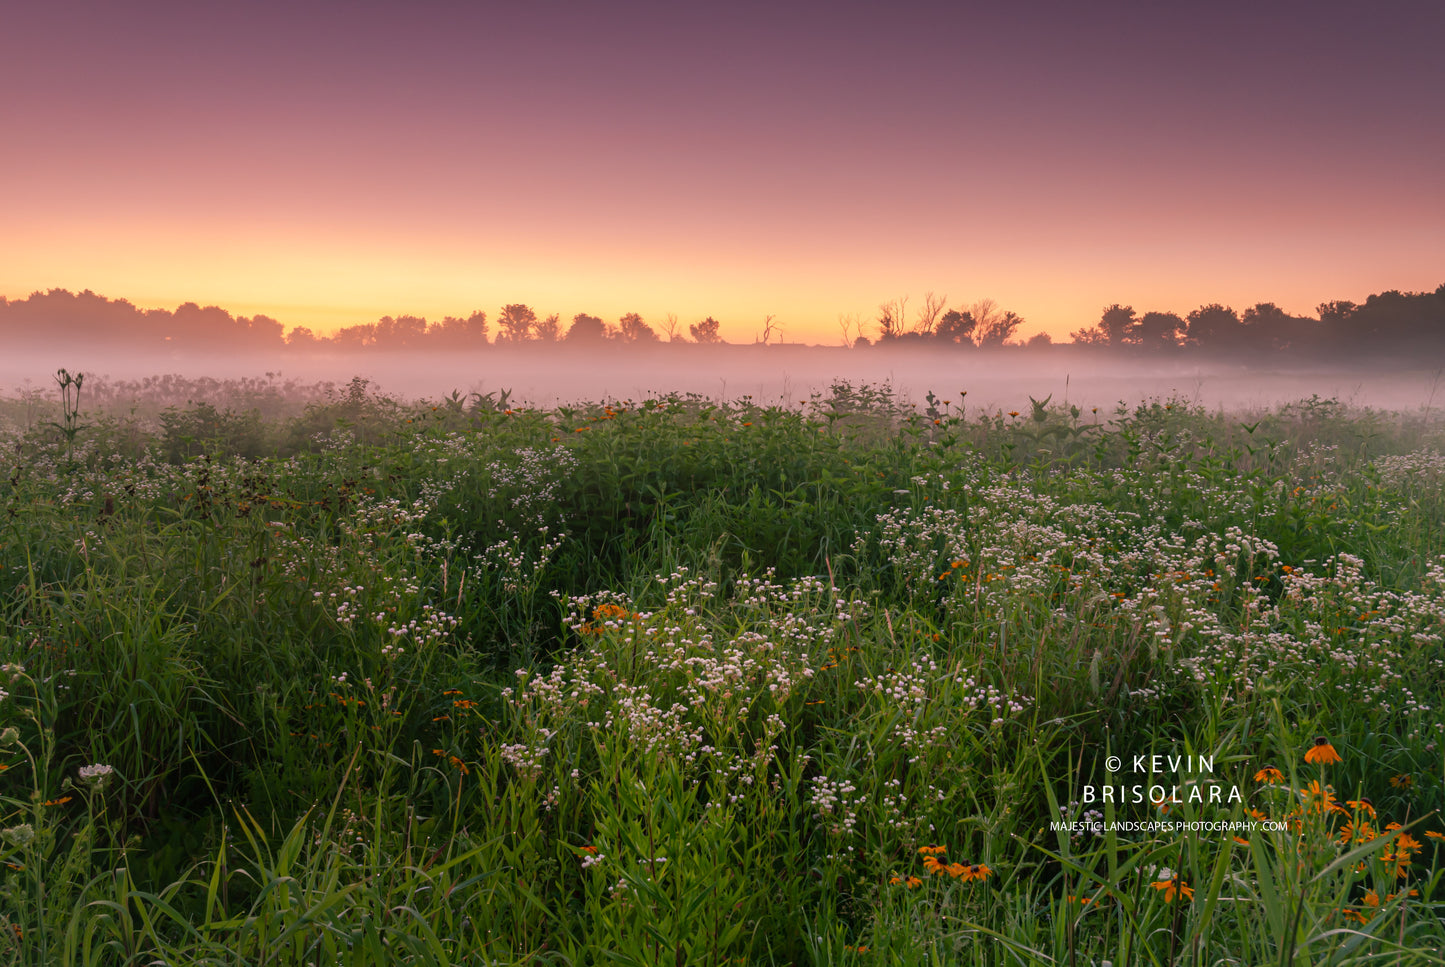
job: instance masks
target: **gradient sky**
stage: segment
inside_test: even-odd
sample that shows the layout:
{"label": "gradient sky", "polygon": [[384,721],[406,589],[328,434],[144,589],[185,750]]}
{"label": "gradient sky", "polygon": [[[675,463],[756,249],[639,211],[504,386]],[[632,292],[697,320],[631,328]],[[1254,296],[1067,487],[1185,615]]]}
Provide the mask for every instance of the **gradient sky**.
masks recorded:
{"label": "gradient sky", "polygon": [[323,331],[403,312],[438,317],[524,301],[543,313],[721,319],[724,339],[748,343],[772,313],[789,341],[837,343],[840,314],[872,321],[879,302],[932,290],[957,305],[989,297],[1057,337],[1095,321],[1108,302],[1184,313],[1204,302],[1275,302],[1293,313],[1387,289],[1431,290],[1445,280],[1444,2],[1329,2],[861,4],[855,3],[191,3],[4,3],[0,39],[0,296],[64,286],[167,309],[187,299]]}

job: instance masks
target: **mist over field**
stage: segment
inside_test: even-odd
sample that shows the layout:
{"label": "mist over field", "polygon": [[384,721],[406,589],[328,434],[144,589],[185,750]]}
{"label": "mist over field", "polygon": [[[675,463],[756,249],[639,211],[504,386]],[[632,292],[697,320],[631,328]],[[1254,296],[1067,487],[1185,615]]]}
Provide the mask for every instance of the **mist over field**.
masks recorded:
{"label": "mist over field", "polygon": [[[593,350],[557,346],[456,353],[318,354],[281,359],[259,354],[159,354],[73,349],[16,353],[0,356],[0,396],[55,395],[53,375],[59,367],[86,374],[92,387],[169,375],[221,381],[249,378],[277,385],[313,386],[327,381],[342,388],[356,376],[368,381],[370,390],[406,399],[507,392],[510,404],[537,407],[612,399],[637,400],[674,393],[695,394],[718,401],[749,397],[761,405],[801,406],[815,394],[828,397],[834,384],[889,386],[902,401],[922,403],[928,392],[957,403],[961,391],[969,414],[1026,409],[1031,398],[1110,412],[1118,403],[1172,397],[1214,409],[1248,412],[1316,396],[1354,406],[1410,412],[1445,404],[1439,365],[1405,361],[1367,366],[1262,363],[1258,365],[1207,359],[1131,359],[1081,347],[1056,346],[1041,350],[969,351],[883,347],[862,349],[792,346],[685,345]],[[199,394],[218,407],[233,401]]]}

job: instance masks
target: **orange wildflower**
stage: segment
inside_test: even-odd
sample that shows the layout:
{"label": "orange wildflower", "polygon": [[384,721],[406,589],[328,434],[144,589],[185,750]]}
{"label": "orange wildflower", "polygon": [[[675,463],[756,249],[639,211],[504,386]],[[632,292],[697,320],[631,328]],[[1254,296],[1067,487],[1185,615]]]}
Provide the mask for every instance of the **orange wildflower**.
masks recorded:
{"label": "orange wildflower", "polygon": [[1181,896],[1187,901],[1192,900],[1194,890],[1176,877],[1165,880],[1156,881],[1151,885],[1157,890],[1163,891],[1165,902],[1172,903],[1176,898]]}
{"label": "orange wildflower", "polygon": [[1315,764],[1333,764],[1342,762],[1342,758],[1330,743],[1326,737],[1320,736],[1314,740],[1314,746],[1306,752],[1304,759],[1306,763]]}
{"label": "orange wildflower", "polygon": [[1267,766],[1255,773],[1254,779],[1257,782],[1265,783],[1284,782],[1284,775],[1278,768],[1271,766]]}
{"label": "orange wildflower", "polygon": [[1303,800],[1303,805],[1311,811],[1322,813],[1331,812],[1335,807],[1335,803],[1332,786],[1322,785],[1317,781],[1312,781],[1305,789],[1301,790],[1299,794]]}
{"label": "orange wildflower", "polygon": [[1378,858],[1385,866],[1387,870],[1392,870],[1395,878],[1404,878],[1408,873],[1408,868],[1411,863],[1412,858],[1408,850],[1398,848],[1394,850],[1388,850],[1380,854]]}

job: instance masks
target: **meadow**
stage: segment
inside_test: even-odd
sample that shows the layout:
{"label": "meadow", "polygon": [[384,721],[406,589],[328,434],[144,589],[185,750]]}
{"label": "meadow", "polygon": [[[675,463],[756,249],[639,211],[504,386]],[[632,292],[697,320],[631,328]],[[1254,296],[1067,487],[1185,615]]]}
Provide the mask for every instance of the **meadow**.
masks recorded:
{"label": "meadow", "polygon": [[1231,414],[1168,398],[1087,410],[1039,399],[1021,411],[984,413],[955,391],[907,403],[883,385],[840,383],[792,408],[684,395],[527,409],[500,392],[409,402],[376,394],[362,381],[267,408],[250,397],[93,411],[73,390],[0,402],[0,962],[22,965],[889,964],[1421,964],[1445,961],[1445,709],[1445,427],[1424,414],[1374,412],[1315,397],[1264,412]]}

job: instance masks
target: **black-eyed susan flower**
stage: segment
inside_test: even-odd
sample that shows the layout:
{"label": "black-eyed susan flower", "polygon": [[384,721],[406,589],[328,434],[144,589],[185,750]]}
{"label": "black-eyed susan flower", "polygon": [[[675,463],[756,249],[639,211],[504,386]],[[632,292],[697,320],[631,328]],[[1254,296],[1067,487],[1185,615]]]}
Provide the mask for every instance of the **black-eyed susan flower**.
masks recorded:
{"label": "black-eyed susan flower", "polygon": [[1414,784],[1414,780],[1412,776],[1407,774],[1399,774],[1389,778],[1389,783],[1392,788],[1401,789],[1407,789],[1412,788]]}
{"label": "black-eyed susan flower", "polygon": [[1409,851],[1401,848],[1396,848],[1379,854],[1378,859],[1384,866],[1387,873],[1392,873],[1394,878],[1402,878],[1408,875],[1408,869],[1412,861],[1412,857]]}
{"label": "black-eyed susan flower", "polygon": [[1262,783],[1275,783],[1284,781],[1284,776],[1280,769],[1273,766],[1266,766],[1254,774],[1254,781]]}
{"label": "black-eyed susan flower", "polygon": [[993,872],[986,864],[969,864],[966,870],[962,877],[966,882],[971,880],[986,881]]}
{"label": "black-eyed susan flower", "polygon": [[1305,762],[1311,764],[1333,764],[1342,762],[1342,758],[1330,743],[1326,737],[1320,736],[1314,740],[1314,744],[1306,753],[1304,757]]}

